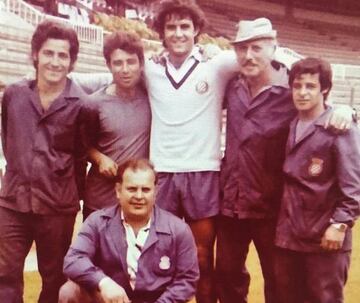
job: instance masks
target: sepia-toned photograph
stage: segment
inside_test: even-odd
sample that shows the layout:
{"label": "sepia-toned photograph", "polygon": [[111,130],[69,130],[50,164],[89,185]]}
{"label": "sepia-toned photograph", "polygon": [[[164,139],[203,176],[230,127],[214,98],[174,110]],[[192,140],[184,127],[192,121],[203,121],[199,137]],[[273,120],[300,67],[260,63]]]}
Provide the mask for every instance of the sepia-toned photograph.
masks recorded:
{"label": "sepia-toned photograph", "polygon": [[355,0],[0,0],[0,303],[358,303],[360,295],[360,171],[360,2]]}

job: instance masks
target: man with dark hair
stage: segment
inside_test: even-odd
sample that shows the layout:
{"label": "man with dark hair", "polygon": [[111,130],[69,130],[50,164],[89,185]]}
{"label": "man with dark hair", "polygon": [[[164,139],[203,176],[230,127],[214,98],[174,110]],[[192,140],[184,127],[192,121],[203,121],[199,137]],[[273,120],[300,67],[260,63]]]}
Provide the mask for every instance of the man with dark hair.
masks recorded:
{"label": "man with dark hair", "polygon": [[286,148],[286,156],[283,168],[284,176],[284,191],[277,226],[275,243],[279,247],[275,255],[275,266],[277,297],[277,303],[330,302],[344,302],[343,291],[350,263],[351,245],[351,229],[355,220],[360,214],[360,133],[356,125],[352,125],[349,131],[338,136],[323,126],[331,110],[324,104],[332,85],[331,65],[322,59],[314,58],[306,58],[296,63],[290,71],[289,80],[293,101],[298,113],[296,118],[292,121]]}
{"label": "man with dark hair", "polygon": [[142,159],[135,160],[131,159],[122,164],[118,169],[116,189],[118,200],[118,205],[94,212],[84,223],[76,239],[65,258],[64,265],[64,272],[71,279],[61,288],[59,298],[60,303],[74,302],[85,303],[89,302],[156,303],[188,302],[194,295],[199,274],[196,249],[191,231],[187,224],[173,215],[155,206],[156,176],[153,166],[148,160]]}
{"label": "man with dark hair", "polygon": [[[204,13],[195,1],[189,0],[167,0],[162,2],[156,15],[153,26],[158,33],[161,39],[165,39],[165,31],[164,33],[166,23],[171,15],[175,14],[181,17],[190,17],[193,23],[194,28],[198,29],[198,35],[204,27],[206,23],[206,21]],[[197,34],[194,41],[197,42]]]}
{"label": "man with dark hair", "polygon": [[[234,51],[225,51],[209,60],[205,59],[195,42],[205,23],[204,14],[194,0],[167,0],[161,2],[155,18],[155,27],[162,38],[166,52],[164,65],[147,59],[144,68],[145,80],[152,112],[150,143],[150,157],[158,173],[159,181],[157,185],[157,205],[185,219],[193,233],[198,250],[200,274],[196,297],[198,303],[216,303],[214,281],[214,268],[215,219],[219,211],[219,174],[221,158],[221,134],[222,102],[226,85],[237,69]],[[92,82],[98,82],[102,79],[97,78]],[[79,76],[77,81],[83,82]]]}
{"label": "man with dark hair", "polygon": [[108,67],[113,76],[113,83],[103,88],[93,95],[94,102],[89,102],[87,106],[92,115],[88,128],[91,145],[88,154],[92,164],[86,180],[83,214],[85,219],[92,211],[111,205],[117,204],[115,189],[115,179],[118,165],[130,158],[149,158],[149,150],[151,113],[146,91],[141,85],[141,79],[144,62],[144,56],[142,42],[135,34],[115,32],[105,40],[103,52]]}
{"label": "man with dark hair", "polygon": [[[46,20],[41,24],[37,28],[37,29],[33,35],[31,42],[31,52],[33,63],[34,68],[38,73],[38,62],[39,60],[38,55],[44,43],[51,37],[52,39],[66,40],[68,41],[69,45],[68,55],[70,60],[69,73],[73,70],[75,62],[76,62],[79,50],[79,44],[76,32],[65,26],[65,25]],[[57,38],[52,38],[52,36],[56,37]]]}
{"label": "man with dark hair", "polygon": [[193,233],[198,250],[200,276],[196,296],[197,303],[216,303],[213,266],[214,261],[215,219],[219,212],[219,175],[221,156],[221,125],[223,96],[227,82],[234,74],[236,68],[234,54],[230,51],[218,55],[206,62],[195,43],[205,24],[204,13],[193,0],[169,0],[162,2],[155,18],[155,28],[162,39],[167,52],[164,66],[150,61],[145,67],[146,81],[153,113],[150,146],[150,157],[159,173],[157,205],[185,219]]}
{"label": "man with dark hair", "polygon": [[[323,94],[323,100],[325,104],[325,100],[326,101],[332,87],[332,71],[330,63],[322,59],[310,57],[299,61],[294,64],[289,72],[289,84],[293,95],[294,91],[293,84],[295,79],[301,77],[302,74],[317,74],[320,76],[318,77],[322,96]],[[298,112],[300,110],[297,108]],[[293,99],[294,102],[294,96]]]}
{"label": "man with dark hair", "polygon": [[80,89],[67,78],[67,74],[73,69],[79,49],[79,44],[75,30],[55,22],[45,21],[36,27],[31,44],[31,53],[36,72],[36,81],[21,81],[6,88],[2,103],[2,147],[7,164],[0,194],[0,302],[23,302],[23,272],[24,260],[35,240],[39,271],[42,278],[42,289],[39,302],[57,303],[59,287],[66,281],[62,271],[63,259],[70,245],[75,217],[79,207],[79,180],[78,175],[80,164],[84,162],[86,150],[82,143],[83,109],[83,97]]}
{"label": "man with dark hair", "polygon": [[[246,303],[250,277],[245,265],[250,243],[253,241],[259,257],[264,279],[265,303],[278,303],[275,292],[273,263],[276,220],[280,204],[283,184],[282,169],[289,124],[297,113],[291,99],[291,93],[288,87],[287,69],[273,61],[277,44],[276,38],[277,34],[269,20],[265,18],[239,21],[238,32],[233,43],[241,73],[230,82],[226,94],[227,110],[226,143],[225,155],[221,171],[221,182],[222,196],[221,215],[218,222],[217,245],[217,259],[216,263],[218,282],[218,295],[221,303]],[[351,113],[343,122],[350,125]],[[343,123],[338,124],[336,119],[331,122],[341,128]],[[338,113],[328,116],[329,120],[331,116],[337,118]]]}

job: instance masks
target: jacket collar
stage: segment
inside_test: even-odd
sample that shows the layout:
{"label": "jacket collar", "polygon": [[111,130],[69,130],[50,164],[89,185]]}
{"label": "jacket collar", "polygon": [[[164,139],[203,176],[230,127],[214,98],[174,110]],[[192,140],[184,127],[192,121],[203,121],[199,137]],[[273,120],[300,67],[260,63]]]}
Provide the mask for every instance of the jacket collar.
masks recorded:
{"label": "jacket collar", "polygon": [[30,100],[33,106],[42,118],[43,119],[51,115],[71,102],[75,102],[79,100],[83,95],[81,91],[73,82],[73,81],[67,78],[66,84],[64,89],[62,93],[56,98],[45,113],[40,103],[39,95],[36,91],[36,80],[24,80],[24,86],[28,88],[29,92]]}
{"label": "jacket collar", "polygon": [[[103,209],[100,215],[102,217],[109,219],[108,226],[110,233],[109,237],[112,237],[112,241],[115,248],[122,262],[123,266],[127,266],[126,263],[126,259],[127,243],[126,243],[124,227],[121,222],[121,216],[119,204],[112,207]],[[165,215],[165,211],[161,210],[155,205],[151,217],[151,223],[149,235],[146,241],[142,252],[144,252],[157,242],[159,234],[172,234],[169,225],[169,218]]]}
{"label": "jacket collar", "polygon": [[[284,89],[289,89],[288,80],[288,71],[285,67],[281,67],[278,69],[273,69],[274,75],[272,80],[268,87],[273,93],[280,94],[282,93]],[[238,78],[235,87],[243,87],[249,90],[248,88],[248,84],[245,77],[241,74],[240,74],[236,77]]]}
{"label": "jacket collar", "polygon": [[[161,210],[158,206],[154,205],[150,220],[151,222],[150,229],[155,229],[156,233],[172,234],[168,223],[169,219],[168,218],[165,214],[163,210]],[[101,212],[100,216],[108,218],[111,221],[116,221],[121,222],[121,217],[120,206],[116,205],[111,207],[102,209]]]}
{"label": "jacket collar", "polygon": [[296,131],[296,127],[299,120],[300,119],[296,118],[291,122],[290,126],[289,141],[288,146],[289,152],[293,149],[298,146],[314,133],[318,126],[319,127],[324,127],[327,119],[330,114],[332,108],[328,107],[319,117],[315,119],[313,123],[308,127],[299,139],[295,143]]}

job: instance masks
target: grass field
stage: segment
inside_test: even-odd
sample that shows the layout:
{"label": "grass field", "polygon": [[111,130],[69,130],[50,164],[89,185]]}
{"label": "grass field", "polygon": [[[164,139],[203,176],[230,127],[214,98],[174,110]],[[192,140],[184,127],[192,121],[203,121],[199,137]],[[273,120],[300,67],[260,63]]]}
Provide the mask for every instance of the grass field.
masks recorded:
{"label": "grass field", "polygon": [[[353,248],[351,265],[348,282],[345,289],[345,303],[358,303],[360,299],[360,226],[360,222],[354,227],[353,240]],[[256,252],[252,246],[250,252],[248,259],[248,267],[251,274],[251,281],[249,299],[249,303],[264,303],[263,294],[263,282]],[[25,275],[25,303],[36,303],[40,287],[40,279],[37,272],[27,272]],[[195,303],[194,299],[191,303]]]}

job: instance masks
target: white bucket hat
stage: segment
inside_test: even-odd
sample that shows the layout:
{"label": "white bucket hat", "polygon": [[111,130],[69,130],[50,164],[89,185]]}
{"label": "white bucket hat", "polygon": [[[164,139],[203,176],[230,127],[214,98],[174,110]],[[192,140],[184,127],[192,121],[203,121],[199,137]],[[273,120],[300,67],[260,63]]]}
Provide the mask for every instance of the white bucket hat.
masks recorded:
{"label": "white bucket hat", "polygon": [[238,29],[236,37],[232,42],[233,44],[242,42],[250,40],[265,38],[276,38],[277,33],[275,29],[274,31],[270,20],[266,18],[259,18],[254,20],[244,20],[240,21],[237,25]]}

